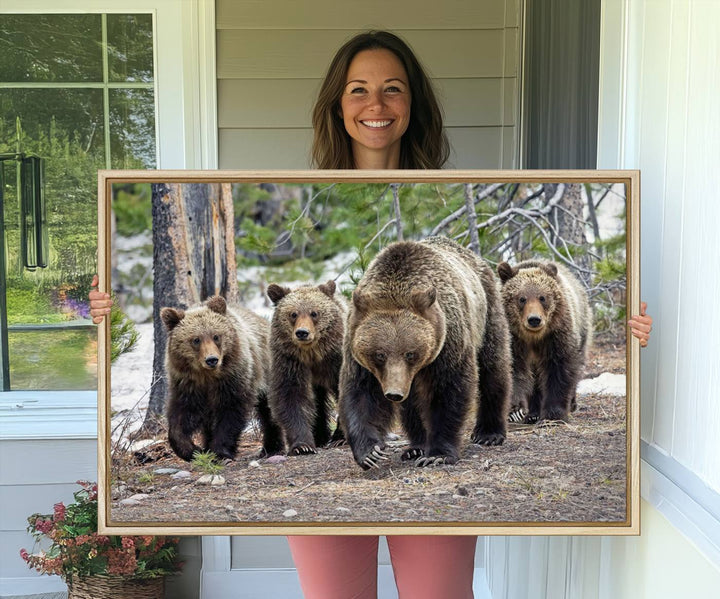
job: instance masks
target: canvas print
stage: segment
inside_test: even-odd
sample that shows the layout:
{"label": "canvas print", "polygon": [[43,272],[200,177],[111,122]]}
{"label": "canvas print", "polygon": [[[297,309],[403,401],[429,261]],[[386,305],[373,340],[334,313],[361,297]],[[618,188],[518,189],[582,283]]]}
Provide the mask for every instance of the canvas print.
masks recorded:
{"label": "canvas print", "polygon": [[514,534],[637,533],[637,346],[627,340],[628,306],[638,302],[637,173],[629,171],[375,173],[203,173],[107,171],[100,174],[101,278],[114,297],[116,311],[101,333],[100,429],[102,526],[109,531],[163,530],[252,534],[445,531]]}

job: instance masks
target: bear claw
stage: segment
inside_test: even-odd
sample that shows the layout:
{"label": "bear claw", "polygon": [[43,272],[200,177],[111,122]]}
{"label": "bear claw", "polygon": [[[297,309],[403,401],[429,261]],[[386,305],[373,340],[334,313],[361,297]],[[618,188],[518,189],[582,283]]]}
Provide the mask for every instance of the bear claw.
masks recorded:
{"label": "bear claw", "polygon": [[293,447],[290,453],[294,455],[308,455],[317,453],[315,447],[304,443]]}
{"label": "bear claw", "polygon": [[429,456],[425,457],[421,457],[416,460],[414,464],[415,466],[420,467],[435,466],[449,464],[453,464],[457,462],[457,460],[451,456]]}
{"label": "bear claw", "polygon": [[404,452],[401,456],[401,460],[407,461],[408,460],[417,460],[418,458],[422,458],[425,454],[424,450],[420,448],[410,448]]}
{"label": "bear claw", "polygon": [[495,446],[502,445],[505,439],[505,435],[500,433],[491,434],[485,433],[474,433],[471,438],[473,442],[480,445]]}
{"label": "bear claw", "polygon": [[390,461],[390,453],[382,448],[378,445],[375,445],[372,452],[363,459],[362,464],[366,469],[373,468],[378,469],[383,461]]}
{"label": "bear claw", "polygon": [[508,418],[508,422],[515,423],[522,423],[526,413],[524,409],[520,407],[510,411]]}

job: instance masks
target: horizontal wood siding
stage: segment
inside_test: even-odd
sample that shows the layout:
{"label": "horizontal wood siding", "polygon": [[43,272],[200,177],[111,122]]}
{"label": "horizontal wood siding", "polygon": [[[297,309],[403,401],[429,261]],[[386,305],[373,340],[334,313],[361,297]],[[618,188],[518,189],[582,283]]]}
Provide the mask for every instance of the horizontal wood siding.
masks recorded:
{"label": "horizontal wood siding", "polygon": [[[450,163],[457,168],[516,168],[520,57],[519,0],[484,0],[471,3],[459,0],[443,3],[402,1],[390,3],[378,1],[344,3],[341,10],[329,0],[306,3],[219,0],[216,4],[219,166],[227,169],[308,168],[311,133],[310,116],[319,86],[334,52],[355,33],[373,28],[393,29],[409,42],[435,81],[444,110],[450,140],[454,145]],[[382,23],[377,22],[377,14],[382,14]]]}

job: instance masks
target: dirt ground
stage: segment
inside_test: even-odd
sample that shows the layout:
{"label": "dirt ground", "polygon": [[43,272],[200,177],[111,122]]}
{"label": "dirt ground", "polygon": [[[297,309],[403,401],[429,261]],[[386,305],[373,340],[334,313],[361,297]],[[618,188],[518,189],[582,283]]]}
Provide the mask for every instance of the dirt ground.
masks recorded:
{"label": "dirt ground", "polygon": [[[197,484],[203,473],[174,455],[164,439],[138,453],[113,455],[110,524],[135,523],[196,524],[243,523],[253,524],[314,522],[318,523],[533,522],[624,522],[626,518],[626,398],[593,394],[578,397],[578,408],[569,422],[544,425],[509,425],[508,437],[501,447],[485,447],[471,444],[469,431],[457,465],[420,468],[399,460],[405,441],[402,437],[387,444],[395,451],[389,465],[373,471],[363,471],[354,461],[349,447],[319,450],[318,455],[291,457],[276,462],[257,458],[259,436],[250,432],[243,435],[237,459],[226,466],[221,473],[226,482],[221,487]],[[586,377],[594,377],[603,372],[625,373],[625,345],[616,340],[597,338],[586,366]],[[177,479],[159,469],[191,471],[189,478]],[[137,494],[146,494],[131,506],[119,502]]]}

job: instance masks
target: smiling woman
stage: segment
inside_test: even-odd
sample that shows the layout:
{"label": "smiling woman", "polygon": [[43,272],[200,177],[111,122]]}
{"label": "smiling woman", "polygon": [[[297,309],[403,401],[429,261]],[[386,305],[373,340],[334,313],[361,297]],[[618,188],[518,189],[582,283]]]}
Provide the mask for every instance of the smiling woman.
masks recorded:
{"label": "smiling woman", "polygon": [[443,128],[442,115],[431,81],[408,45],[394,34],[383,31],[372,31],[355,36],[340,48],[330,65],[319,92],[312,119],[314,134],[312,149],[313,166],[321,169],[386,168],[421,169],[440,169],[449,157],[449,145]]}

